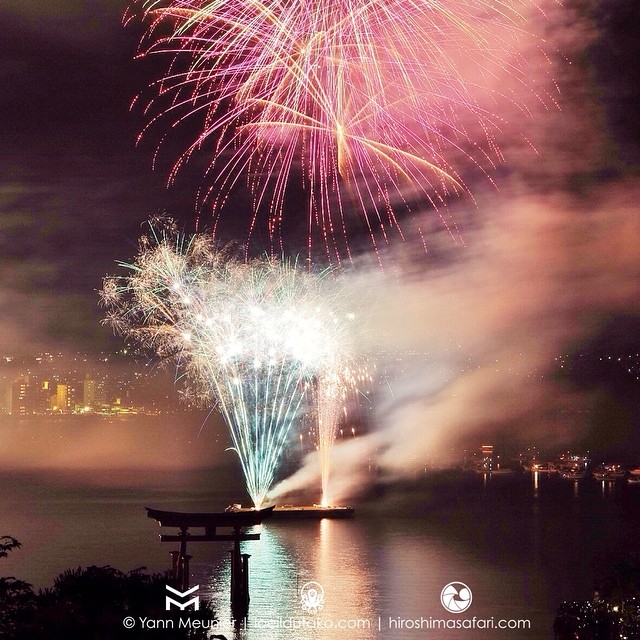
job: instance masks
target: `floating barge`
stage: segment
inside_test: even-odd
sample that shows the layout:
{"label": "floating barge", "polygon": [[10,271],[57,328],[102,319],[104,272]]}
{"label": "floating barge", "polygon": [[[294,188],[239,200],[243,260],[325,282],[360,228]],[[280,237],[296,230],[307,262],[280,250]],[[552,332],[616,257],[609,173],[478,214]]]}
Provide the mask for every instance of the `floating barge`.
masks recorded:
{"label": "floating barge", "polygon": [[[325,518],[336,519],[343,519],[352,518],[355,514],[355,509],[351,506],[329,506],[313,505],[303,506],[284,505],[275,507],[271,512],[269,520],[288,520],[311,519],[321,519]],[[244,508],[239,505],[232,505],[228,508],[230,512],[249,513],[254,511],[254,508],[244,507]]]}

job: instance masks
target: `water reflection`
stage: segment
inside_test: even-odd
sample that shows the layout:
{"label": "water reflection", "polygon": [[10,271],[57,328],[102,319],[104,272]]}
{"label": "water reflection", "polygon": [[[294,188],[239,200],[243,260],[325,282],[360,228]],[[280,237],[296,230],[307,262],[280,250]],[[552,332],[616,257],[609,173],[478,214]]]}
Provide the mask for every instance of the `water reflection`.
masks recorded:
{"label": "water reflection", "polygon": [[[365,640],[377,637],[375,632],[377,612],[375,605],[377,598],[377,570],[373,561],[367,556],[368,545],[361,527],[356,522],[340,521],[324,519],[319,522],[319,539],[316,569],[317,576],[316,580],[323,585],[325,592],[325,607],[323,611],[324,617],[335,622],[343,621],[352,627],[346,631],[350,638]],[[327,634],[316,637],[335,637]]]}
{"label": "water reflection", "polygon": [[[262,525],[261,541],[243,544],[243,552],[250,552],[250,588],[251,600],[249,617],[245,624],[233,624],[229,599],[230,571],[228,559],[220,557],[216,565],[210,568],[207,596],[211,598],[218,619],[218,632],[236,640],[289,640],[293,638],[305,640],[321,640],[347,636],[356,640],[369,640],[377,637],[374,603],[376,592],[372,559],[366,556],[367,545],[357,524],[352,522],[323,520],[319,522],[299,523],[271,523]],[[318,582],[324,590],[323,608],[316,613],[309,613],[302,610],[301,592],[302,586],[311,581]],[[348,628],[337,628],[349,624]]]}
{"label": "water reflection", "polygon": [[[263,525],[261,541],[246,544],[242,551],[251,552],[250,577],[251,604],[248,624],[234,627],[231,617],[229,599],[229,564],[226,557],[209,566],[209,589],[220,621],[219,632],[234,640],[369,640],[388,637],[400,640],[414,640],[417,633],[436,639],[449,637],[446,631],[414,626],[417,620],[437,619],[446,616],[439,599],[443,587],[450,581],[463,581],[475,591],[472,615],[487,618],[502,615],[505,610],[521,618],[531,617],[531,603],[545,598],[545,584],[536,575],[538,568],[529,553],[517,559],[518,570],[508,566],[516,561],[507,554],[491,562],[484,544],[479,547],[473,546],[445,525],[430,531],[434,525],[410,519],[399,522],[389,513],[383,518],[360,518],[354,521],[323,521],[311,523],[271,523]],[[316,615],[302,610],[301,589],[310,580],[319,583],[324,590],[323,608]],[[544,637],[538,622],[530,635],[523,632],[522,639]],[[492,633],[475,631],[474,640],[493,640]],[[541,543],[532,538],[531,550],[534,556]]]}
{"label": "water reflection", "polygon": [[[280,616],[289,615],[289,607],[295,600],[298,577],[295,571],[295,563],[290,552],[283,543],[279,532],[262,525],[261,540],[240,545],[243,553],[250,553],[249,566],[249,587],[251,598],[249,621],[245,624],[235,624],[231,615],[230,594],[230,562],[228,557],[221,558],[209,576],[207,596],[211,599],[219,624],[219,631],[230,637],[240,640],[248,640],[264,638],[264,631],[256,632],[251,628],[260,626],[263,620],[274,619]],[[269,637],[277,640],[291,636],[290,630],[283,634],[276,629],[269,632]],[[255,615],[259,612],[259,620]]]}

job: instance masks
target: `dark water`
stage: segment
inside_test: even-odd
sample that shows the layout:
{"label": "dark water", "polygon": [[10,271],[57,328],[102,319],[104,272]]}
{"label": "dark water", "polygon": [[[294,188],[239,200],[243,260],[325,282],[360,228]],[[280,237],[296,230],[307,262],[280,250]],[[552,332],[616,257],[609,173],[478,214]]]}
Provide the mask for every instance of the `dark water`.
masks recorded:
{"label": "dark water", "polygon": [[[222,631],[230,638],[289,640],[296,638],[357,639],[553,638],[551,627],[557,606],[564,600],[590,598],[595,578],[605,573],[614,561],[639,548],[637,534],[640,521],[640,487],[584,481],[574,483],[554,477],[499,477],[465,476],[453,473],[435,475],[416,484],[387,489],[360,504],[354,521],[276,522],[263,525],[261,541],[245,542],[243,550],[251,554],[251,610],[248,629],[233,630],[229,623],[227,543],[192,543],[192,585],[199,584],[201,594],[212,599]],[[41,587],[51,584],[56,574],[68,567],[109,564],[124,570],[145,566],[150,570],[163,570],[169,567],[169,552],[175,545],[159,543],[157,525],[145,517],[144,505],[182,510],[217,509],[239,496],[222,488],[238,482],[223,471],[120,472],[6,472],[0,476],[0,535],[11,534],[23,543],[23,548],[0,562],[0,575],[14,575]],[[530,630],[428,629],[429,619],[469,619],[530,620]],[[463,581],[473,592],[473,603],[465,613],[447,614],[440,602],[441,589],[451,581]],[[307,614],[301,609],[300,588],[311,580],[324,587],[324,608],[316,615]],[[334,628],[289,628],[303,620]]]}

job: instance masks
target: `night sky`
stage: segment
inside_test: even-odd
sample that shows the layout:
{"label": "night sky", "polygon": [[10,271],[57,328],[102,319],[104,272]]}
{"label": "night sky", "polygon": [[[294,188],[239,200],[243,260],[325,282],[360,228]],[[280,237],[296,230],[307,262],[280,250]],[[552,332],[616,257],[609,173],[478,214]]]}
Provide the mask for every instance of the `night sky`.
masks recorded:
{"label": "night sky", "polygon": [[4,88],[0,102],[3,123],[1,185],[1,285],[2,325],[6,342],[16,341],[15,335],[32,344],[67,344],[89,349],[103,344],[110,331],[99,326],[101,313],[96,304],[102,276],[115,270],[115,260],[132,258],[141,225],[150,215],[167,210],[187,221],[193,208],[193,194],[165,190],[165,174],[151,171],[151,154],[135,148],[135,137],[143,121],[130,112],[129,103],[146,82],[143,65],[132,62],[139,34],[121,25],[124,2],[56,2],[43,4],[0,2],[1,19],[4,26],[2,71]]}
{"label": "night sky", "polygon": [[[121,26],[126,2],[118,0],[54,0],[46,3],[0,0],[2,43],[0,114],[2,122],[0,181],[0,339],[4,351],[33,351],[39,346],[61,345],[81,349],[97,349],[112,343],[109,330],[98,323],[102,315],[96,300],[102,276],[115,271],[115,260],[132,258],[142,224],[150,215],[167,211],[190,231],[195,223],[194,203],[199,171],[188,170],[169,191],[164,186],[173,151],[170,145],[155,172],[151,167],[154,139],[136,149],[134,140],[144,123],[143,115],[129,109],[133,97],[148,85],[165,64],[132,60],[141,33],[139,25]],[[640,161],[638,91],[638,4],[631,0],[578,1],[567,3],[566,24],[554,25],[553,33],[561,36],[575,28],[570,12],[590,20],[586,48],[569,47],[572,63],[581,75],[561,85],[565,92],[564,117],[578,121],[584,113],[594,114],[601,129],[598,157],[580,167],[555,172],[554,188],[576,193],[602,183],[633,179]],[[548,179],[539,175],[541,165],[553,174],[554,144],[561,146],[567,131],[553,119],[538,123],[546,135],[548,158],[531,166],[527,160],[500,168],[497,178],[509,182],[518,171],[531,190],[548,188]],[[231,220],[224,229],[230,237],[242,231]],[[572,153],[579,154],[582,140],[577,139]]]}

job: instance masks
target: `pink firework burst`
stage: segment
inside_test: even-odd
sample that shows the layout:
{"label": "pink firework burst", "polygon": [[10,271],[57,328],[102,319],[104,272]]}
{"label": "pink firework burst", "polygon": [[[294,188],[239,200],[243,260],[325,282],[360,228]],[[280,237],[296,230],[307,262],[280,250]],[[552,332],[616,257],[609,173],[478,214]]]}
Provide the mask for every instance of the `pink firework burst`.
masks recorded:
{"label": "pink firework burst", "polygon": [[[285,197],[293,186],[303,190],[309,254],[318,240],[331,262],[352,257],[348,239],[354,219],[366,228],[376,251],[394,236],[405,237],[406,211],[420,201],[429,203],[455,238],[459,233],[445,209],[450,198],[471,194],[463,174],[469,170],[490,176],[495,163],[503,161],[497,139],[507,123],[500,115],[500,104],[527,115],[527,95],[549,102],[551,96],[527,83],[525,52],[538,45],[526,29],[528,15],[536,8],[527,0],[203,0],[147,0],[140,6],[148,26],[139,55],[166,54],[172,60],[145,108],[151,125],[169,121],[172,130],[195,120],[198,129],[174,165],[169,181],[197,151],[206,148],[210,154],[205,186],[199,195],[199,203],[211,202],[217,219],[230,192],[240,180],[246,180],[253,198],[249,236],[265,223],[270,242],[281,249]],[[422,238],[424,233],[416,216],[412,229]]]}

